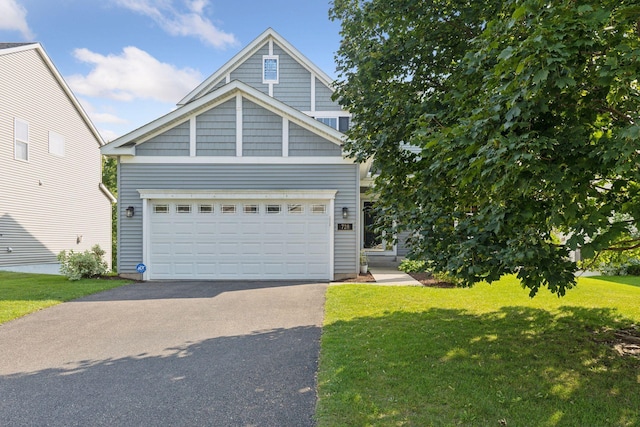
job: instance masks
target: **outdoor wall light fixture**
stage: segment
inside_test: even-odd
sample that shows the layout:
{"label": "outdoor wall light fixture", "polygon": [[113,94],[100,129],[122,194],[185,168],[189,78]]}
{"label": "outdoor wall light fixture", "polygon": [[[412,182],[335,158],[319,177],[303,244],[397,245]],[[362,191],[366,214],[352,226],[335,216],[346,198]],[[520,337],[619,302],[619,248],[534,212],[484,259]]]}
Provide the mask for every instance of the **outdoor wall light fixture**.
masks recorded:
{"label": "outdoor wall light fixture", "polygon": [[128,217],[129,218],[134,216],[135,210],[133,206],[130,206],[125,209],[126,217]]}
{"label": "outdoor wall light fixture", "polygon": [[344,219],[348,218],[349,212],[348,207],[343,207],[342,210],[342,215]]}

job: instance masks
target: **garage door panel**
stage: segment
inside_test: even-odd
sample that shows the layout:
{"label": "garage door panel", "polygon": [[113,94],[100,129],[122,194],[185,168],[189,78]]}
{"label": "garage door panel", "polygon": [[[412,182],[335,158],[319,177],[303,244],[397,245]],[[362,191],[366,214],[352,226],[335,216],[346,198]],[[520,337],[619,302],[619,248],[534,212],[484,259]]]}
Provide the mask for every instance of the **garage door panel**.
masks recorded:
{"label": "garage door panel", "polygon": [[239,243],[221,242],[218,245],[218,254],[221,255],[234,255],[238,253],[239,251]]}
{"label": "garage door panel", "polygon": [[[266,201],[202,201],[154,200],[153,203],[169,205],[168,212],[160,213],[151,212],[148,229],[150,233],[149,268],[150,278],[215,279],[301,279],[305,278],[330,279],[330,217],[328,213],[313,212],[311,202],[270,200]],[[191,205],[191,213],[177,213],[177,205]],[[222,206],[228,207],[235,204],[237,211],[222,214]],[[281,212],[270,213],[266,206],[281,205]],[[287,205],[301,205],[301,212],[290,212]],[[257,206],[256,213],[247,212],[245,206]],[[205,211],[199,209],[199,204],[213,207]]]}

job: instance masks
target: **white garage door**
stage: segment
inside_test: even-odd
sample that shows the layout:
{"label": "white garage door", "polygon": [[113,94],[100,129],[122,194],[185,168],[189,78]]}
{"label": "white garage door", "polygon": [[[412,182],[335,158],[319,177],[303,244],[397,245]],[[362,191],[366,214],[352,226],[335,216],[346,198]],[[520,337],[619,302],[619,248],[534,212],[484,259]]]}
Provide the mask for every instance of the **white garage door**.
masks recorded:
{"label": "white garage door", "polygon": [[329,201],[295,200],[161,200],[149,200],[149,279],[257,279],[261,280],[280,279],[330,279],[330,205]]}

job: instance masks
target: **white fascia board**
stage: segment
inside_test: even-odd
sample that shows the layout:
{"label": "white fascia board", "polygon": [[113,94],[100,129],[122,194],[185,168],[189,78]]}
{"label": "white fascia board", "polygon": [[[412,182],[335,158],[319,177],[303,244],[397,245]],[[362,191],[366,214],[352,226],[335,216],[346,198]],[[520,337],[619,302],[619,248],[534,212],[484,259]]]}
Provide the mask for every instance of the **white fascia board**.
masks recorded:
{"label": "white fascia board", "polygon": [[273,190],[205,190],[185,189],[181,190],[173,189],[137,189],[141,199],[207,199],[230,200],[278,200],[282,199],[297,200],[334,200],[338,190],[305,190],[295,189]]}
{"label": "white fascia board", "polygon": [[252,164],[256,165],[273,164],[307,164],[311,165],[346,164],[354,164],[353,160],[347,158],[330,156],[324,157],[278,157],[274,156],[264,157],[255,157],[217,156],[198,156],[194,157],[186,156],[127,156],[120,158],[121,163],[125,164],[221,164]]}
{"label": "white fascia board", "polygon": [[[234,96],[237,87],[233,82],[209,94],[205,97],[201,98],[186,106],[181,107],[168,113],[153,121],[107,144],[106,147],[120,148],[121,146],[134,141],[137,145],[164,131],[172,126],[189,120],[190,114],[198,112],[208,107],[223,103]],[[103,154],[107,154],[111,150],[105,150]]]}
{"label": "white fascia board", "polygon": [[274,30],[272,28],[268,28],[237,54],[214,73],[178,102],[178,106],[184,105],[194,100],[202,93],[207,91],[243,63],[245,59],[254,54],[272,38],[282,49],[322,82],[333,90],[333,82],[331,78]]}
{"label": "white fascia board", "polygon": [[[295,123],[325,138],[337,145],[342,145],[345,135],[340,132],[325,125],[276,99],[271,97],[240,81],[235,80],[230,83],[167,114],[109,143],[106,147],[119,148],[123,145],[134,141],[137,145],[162,132],[172,126],[188,120],[190,116],[214,107],[234,97],[238,91],[247,99],[279,115],[284,116]],[[112,154],[117,155],[116,150],[104,148],[103,154]]]}
{"label": "white fascia board", "polygon": [[38,53],[49,69],[53,76],[60,86],[91,132],[100,146],[104,146],[105,143],[102,137],[95,127],[78,100],[73,93],[40,43],[33,43],[6,49],[0,49],[0,56],[8,54],[18,53],[29,50],[34,50]]}
{"label": "white fascia board", "polygon": [[100,148],[101,154],[107,156],[135,156],[135,147],[134,145],[122,147],[118,147],[110,143],[110,144],[105,145]]}
{"label": "white fascia board", "polygon": [[342,145],[346,137],[343,133],[331,128],[294,108],[287,105],[278,100],[267,95],[239,81],[238,82],[244,93],[243,96],[266,109],[284,116],[291,121],[312,132],[320,135],[337,145]]}

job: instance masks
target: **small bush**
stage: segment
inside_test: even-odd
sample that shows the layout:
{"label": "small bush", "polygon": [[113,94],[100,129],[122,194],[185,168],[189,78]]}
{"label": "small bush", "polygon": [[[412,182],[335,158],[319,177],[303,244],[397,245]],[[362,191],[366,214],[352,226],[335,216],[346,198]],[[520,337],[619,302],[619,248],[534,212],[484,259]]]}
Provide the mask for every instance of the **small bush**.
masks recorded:
{"label": "small bush", "polygon": [[398,267],[399,270],[408,273],[428,272],[429,270],[426,261],[422,260],[418,260],[404,259]]}
{"label": "small bush", "polygon": [[60,272],[71,280],[79,280],[83,278],[91,278],[106,274],[108,270],[107,265],[103,258],[105,251],[101,249],[99,245],[96,245],[91,248],[91,251],[85,251],[81,253],[74,252],[73,250],[60,252],[57,257],[61,264],[60,268]]}

